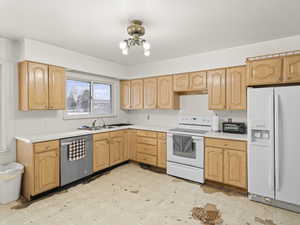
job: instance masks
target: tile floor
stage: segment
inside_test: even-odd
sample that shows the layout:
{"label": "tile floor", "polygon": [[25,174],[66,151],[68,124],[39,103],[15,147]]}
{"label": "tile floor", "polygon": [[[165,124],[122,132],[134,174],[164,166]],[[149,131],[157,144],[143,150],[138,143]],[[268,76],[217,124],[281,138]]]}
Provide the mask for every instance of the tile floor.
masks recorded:
{"label": "tile floor", "polygon": [[51,196],[36,202],[23,209],[11,209],[19,203],[14,202],[8,205],[0,206],[0,225],[96,225],[152,225],[203,224],[198,220],[193,219],[191,215],[191,210],[195,207],[202,207],[207,203],[215,204],[220,211],[223,221],[223,225],[300,225],[300,214],[298,214],[249,201],[246,197],[238,195],[229,195],[222,192],[207,192],[206,187],[169,176],[142,169],[139,165],[131,163],[116,168],[109,173],[98,178],[87,184],[80,184],[60,193]]}

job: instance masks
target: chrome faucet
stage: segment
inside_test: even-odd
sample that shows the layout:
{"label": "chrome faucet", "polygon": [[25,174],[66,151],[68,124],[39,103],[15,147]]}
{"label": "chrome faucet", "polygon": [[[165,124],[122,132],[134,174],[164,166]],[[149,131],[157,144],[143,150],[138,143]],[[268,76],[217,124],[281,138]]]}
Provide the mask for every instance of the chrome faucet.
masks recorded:
{"label": "chrome faucet", "polygon": [[96,127],[96,125],[97,119],[92,122],[92,127]]}
{"label": "chrome faucet", "polygon": [[101,126],[105,128],[106,126],[105,122],[103,118],[104,117],[99,118],[101,119],[103,124],[103,125]]}

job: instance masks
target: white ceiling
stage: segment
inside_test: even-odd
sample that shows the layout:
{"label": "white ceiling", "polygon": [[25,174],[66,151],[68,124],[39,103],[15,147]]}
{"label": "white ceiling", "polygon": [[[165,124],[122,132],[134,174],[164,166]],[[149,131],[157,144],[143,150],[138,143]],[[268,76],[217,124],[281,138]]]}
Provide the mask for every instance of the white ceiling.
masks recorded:
{"label": "white ceiling", "polygon": [[[16,39],[27,38],[41,41],[92,56],[116,62],[121,64],[132,65],[189,55],[208,51],[285,37],[300,34],[300,12],[300,0],[186,0],[50,0],[0,0],[0,36]],[[119,42],[127,37],[126,27],[131,19],[140,19],[145,22],[146,32],[145,38],[152,44],[151,57],[144,57],[141,48],[131,49],[128,56],[123,56],[118,46]]]}

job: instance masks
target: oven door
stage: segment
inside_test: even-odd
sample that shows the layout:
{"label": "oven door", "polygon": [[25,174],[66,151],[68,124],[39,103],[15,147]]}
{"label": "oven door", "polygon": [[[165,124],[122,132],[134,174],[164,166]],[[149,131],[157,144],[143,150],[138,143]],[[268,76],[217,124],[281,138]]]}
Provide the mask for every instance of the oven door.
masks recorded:
{"label": "oven door", "polygon": [[188,152],[180,151],[180,149],[175,151],[174,147],[173,146],[173,134],[168,132],[167,137],[167,159],[169,162],[173,162],[182,164],[196,167],[200,168],[204,168],[204,152],[203,141],[203,137],[196,136],[192,136],[193,143],[192,144],[192,151]]}

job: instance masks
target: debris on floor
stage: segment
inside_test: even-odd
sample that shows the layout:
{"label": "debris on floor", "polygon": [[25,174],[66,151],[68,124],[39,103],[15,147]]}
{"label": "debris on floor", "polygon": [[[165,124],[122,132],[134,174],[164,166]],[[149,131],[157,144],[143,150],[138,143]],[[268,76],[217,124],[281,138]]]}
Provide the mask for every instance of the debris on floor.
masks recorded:
{"label": "debris on floor", "polygon": [[166,170],[162,168],[155,167],[148,165],[144,164],[140,164],[140,166],[142,169],[149,170],[156,173],[165,174],[166,172]]}
{"label": "debris on floor", "polygon": [[105,172],[98,174],[94,176],[89,177],[82,182],[83,184],[87,184],[91,182],[92,182],[100,177],[105,176],[103,175],[107,175],[111,172],[109,171],[105,171]]}
{"label": "debris on floor", "polygon": [[223,220],[222,220],[220,211],[216,208],[216,205],[208,203],[202,208],[203,207],[194,207],[192,210],[192,217],[197,220],[200,220],[203,224],[204,225],[219,225],[223,224]]}
{"label": "debris on floor", "polygon": [[138,190],[129,191],[132,193],[137,194],[140,192]]}
{"label": "debris on floor", "polygon": [[246,193],[243,193],[239,191],[236,189],[231,189],[224,186],[220,186],[209,184],[200,184],[200,186],[204,193],[208,194],[221,193],[222,193],[228,196],[246,196]]}
{"label": "debris on floor", "polygon": [[22,196],[18,201],[17,199],[17,203],[16,205],[11,207],[12,210],[17,210],[26,208],[35,203],[50,197],[54,195],[61,194],[68,192],[68,190],[66,189],[63,190],[58,192],[54,192],[46,195],[34,200],[29,201],[25,199]]}
{"label": "debris on floor", "polygon": [[257,222],[264,225],[277,225],[271,220],[265,219],[265,220],[261,218],[257,217],[255,217],[255,222]]}

